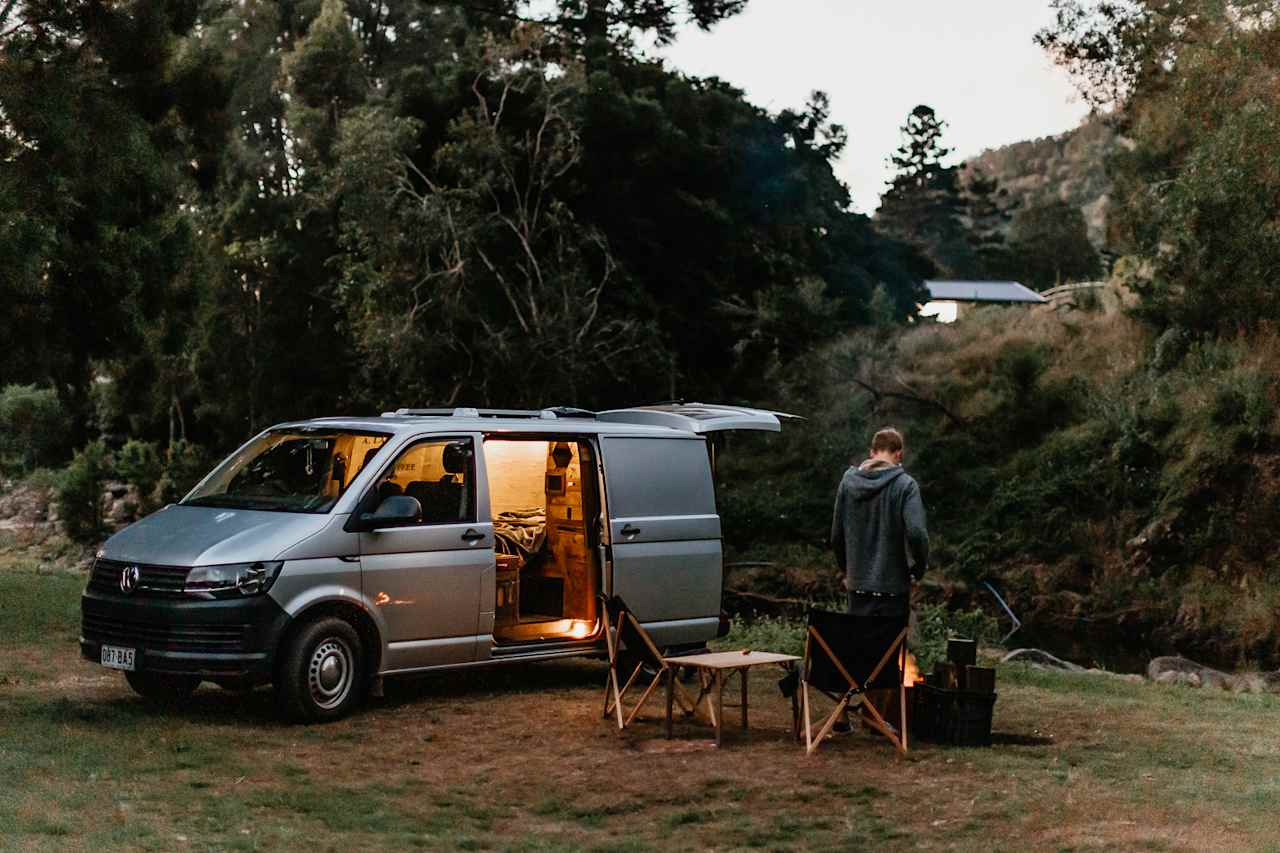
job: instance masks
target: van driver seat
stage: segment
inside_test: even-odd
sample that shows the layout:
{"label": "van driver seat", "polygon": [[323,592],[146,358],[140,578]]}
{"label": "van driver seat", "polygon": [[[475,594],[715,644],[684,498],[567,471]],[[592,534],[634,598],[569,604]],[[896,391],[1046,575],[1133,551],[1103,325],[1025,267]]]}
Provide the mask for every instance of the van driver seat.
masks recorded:
{"label": "van driver seat", "polygon": [[436,482],[426,481],[412,481],[405,487],[405,495],[416,498],[422,506],[424,521],[441,523],[460,522],[466,519],[466,491],[463,484],[449,480]]}

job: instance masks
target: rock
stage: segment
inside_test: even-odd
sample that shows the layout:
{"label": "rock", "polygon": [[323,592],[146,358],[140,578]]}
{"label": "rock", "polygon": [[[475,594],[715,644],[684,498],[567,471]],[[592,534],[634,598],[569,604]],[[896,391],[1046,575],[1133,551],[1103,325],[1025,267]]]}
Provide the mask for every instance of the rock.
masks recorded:
{"label": "rock", "polygon": [[1160,656],[1149,662],[1147,673],[1149,678],[1156,683],[1228,690],[1237,693],[1280,693],[1280,672],[1260,672],[1228,673],[1204,666],[1194,661],[1178,656]]}
{"label": "rock", "polygon": [[108,525],[114,528],[120,528],[137,520],[140,516],[141,496],[136,486],[118,482],[109,482],[104,487],[102,498],[103,516]]}
{"label": "rock", "polygon": [[1043,650],[1030,648],[1012,650],[1001,659],[1002,663],[1016,662],[1027,663],[1073,672],[1084,672],[1085,668],[1073,663],[1061,659]]}
{"label": "rock", "polygon": [[51,501],[49,490],[32,487],[24,484],[18,484],[0,496],[0,519],[26,525],[44,523],[47,519]]}
{"label": "rock", "polygon": [[1097,668],[1091,668],[1086,670],[1086,674],[1105,676],[1121,680],[1130,683],[1144,683],[1146,679],[1142,675],[1134,673],[1118,673],[1103,669]]}
{"label": "rock", "polygon": [[1143,555],[1159,547],[1170,535],[1172,528],[1172,522],[1165,517],[1149,523],[1139,534],[1126,542],[1125,547],[1127,552],[1132,556]]}
{"label": "rock", "polygon": [[1201,685],[1201,680],[1198,674],[1189,672],[1171,671],[1166,671],[1159,674],[1154,680],[1157,683],[1166,685],[1200,687]]}
{"label": "rock", "polygon": [[1244,673],[1236,676],[1235,683],[1231,685],[1230,689],[1234,692],[1239,693],[1248,693],[1259,694],[1268,692],[1266,680],[1263,673]]}
{"label": "rock", "polygon": [[1166,673],[1198,673],[1206,669],[1203,665],[1179,656],[1158,656],[1149,662],[1147,670],[1148,677],[1154,680],[1159,680],[1159,676]]}

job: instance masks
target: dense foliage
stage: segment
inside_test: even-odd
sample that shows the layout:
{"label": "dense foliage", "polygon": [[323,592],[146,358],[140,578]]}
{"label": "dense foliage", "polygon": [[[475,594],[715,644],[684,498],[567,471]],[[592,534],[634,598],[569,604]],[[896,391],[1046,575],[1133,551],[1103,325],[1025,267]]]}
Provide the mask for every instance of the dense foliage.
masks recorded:
{"label": "dense foliage", "polygon": [[879,312],[900,319],[912,314],[928,264],[912,248],[876,233],[831,170],[846,138],[819,92],[802,108],[769,114],[723,82],[682,77],[634,48],[640,36],[668,40],[684,19],[706,28],[743,8],[743,0],[565,0],[557,4],[250,0],[239,4],[138,0],[122,3],[36,2],[0,5],[0,296],[4,301],[0,381],[53,388],[72,426],[69,447],[97,435],[228,447],[273,420],[408,405],[608,405],[674,397],[750,398],[764,388],[777,365]]}
{"label": "dense foliage", "polygon": [[1119,148],[1108,163],[1115,185],[1109,224],[1111,249],[1130,258],[1126,268],[1131,285],[1142,294],[1142,314],[1159,327],[1174,325],[1198,332],[1229,332],[1280,319],[1280,287],[1273,273],[1280,261],[1280,150],[1280,29],[1275,4],[1266,0],[1146,0],[1134,3],[1057,1],[1057,24],[1038,37],[1056,58],[1076,74],[1083,93],[1095,103],[1115,107],[1113,119],[1131,143]]}
{"label": "dense foliage", "polygon": [[[796,364],[777,404],[814,415],[784,443],[737,462],[725,454],[723,494],[727,536],[750,561],[772,560],[793,589],[831,584],[831,558],[822,547],[831,494],[843,464],[861,459],[870,432],[888,422],[905,429],[908,467],[920,480],[930,516],[941,593],[995,607],[980,582],[999,586],[1023,620],[1147,655],[1180,651],[1231,665],[1280,662],[1280,631],[1275,624],[1280,570],[1272,534],[1280,520],[1280,294],[1273,274],[1280,223],[1280,86],[1280,23],[1273,4],[1195,0],[1084,3],[1062,0],[1057,25],[1039,36],[1123,134],[1107,164],[1115,186],[1108,225],[1117,260],[1110,285],[1053,309],[983,309],[955,324],[845,339]],[[1044,201],[1014,212],[1009,245],[1025,264],[1035,259],[1020,243],[1041,249],[1027,279],[1042,285],[1098,270],[1076,209]]]}
{"label": "dense foliage", "polygon": [[824,539],[838,474],[886,421],[901,425],[935,525],[937,579],[960,596],[993,579],[1022,615],[1112,625],[1163,644],[1241,658],[1280,660],[1273,530],[1280,521],[1278,398],[1280,222],[1280,27],[1272,3],[1255,0],[1056,0],[1057,23],[1038,37],[1120,134],[1109,155],[1112,287],[1061,312],[985,311],[949,328],[918,324],[904,330],[926,276],[1013,277],[1038,287],[1103,273],[1077,208],[1039,196],[1019,208],[982,172],[947,165],[943,121],[925,105],[911,112],[876,221],[856,214],[831,168],[847,139],[821,92],[797,109],[766,112],[723,81],[678,75],[635,46],[669,39],[684,19],[707,28],[742,8],[740,0],[381,3],[354,0],[0,2],[0,327],[0,465],[6,475],[73,460],[56,481],[68,530],[88,540],[100,535],[103,480],[126,477],[148,507],[180,496],[218,453],[274,420],[412,405],[611,405],[682,396],[770,403],[811,417],[784,437],[725,439],[718,495],[735,582],[764,597],[838,598]]}
{"label": "dense foliage", "polygon": [[1089,240],[1086,222],[1080,209],[1060,200],[1055,200],[1021,208],[1012,217],[1008,238],[1011,251],[1009,269],[1017,280],[1036,290],[1044,290],[1066,282],[1095,280],[1103,274],[1101,259]]}

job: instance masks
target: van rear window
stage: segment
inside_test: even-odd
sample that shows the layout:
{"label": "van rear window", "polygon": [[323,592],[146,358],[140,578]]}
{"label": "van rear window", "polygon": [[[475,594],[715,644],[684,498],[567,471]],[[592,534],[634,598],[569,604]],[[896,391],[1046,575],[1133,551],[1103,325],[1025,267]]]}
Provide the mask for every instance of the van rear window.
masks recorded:
{"label": "van rear window", "polygon": [[375,459],[389,438],[389,434],[323,429],[286,429],[267,432],[222,463],[207,480],[182,501],[182,505],[293,512],[324,513],[331,509],[360,472]]}
{"label": "van rear window", "polygon": [[703,440],[655,438],[610,437],[603,441],[610,515],[615,519],[670,516],[715,515],[716,509],[707,446]]}

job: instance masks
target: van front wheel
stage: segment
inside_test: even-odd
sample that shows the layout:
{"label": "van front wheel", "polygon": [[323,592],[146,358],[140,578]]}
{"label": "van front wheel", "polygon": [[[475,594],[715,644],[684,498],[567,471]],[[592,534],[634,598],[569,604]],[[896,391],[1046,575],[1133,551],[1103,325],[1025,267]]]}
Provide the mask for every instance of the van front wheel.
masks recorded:
{"label": "van front wheel", "polygon": [[362,644],[358,633],[348,622],[336,617],[325,617],[303,626],[294,636],[285,652],[277,686],[286,716],[305,722],[325,722],[339,719],[351,711],[363,698],[368,683]]}

